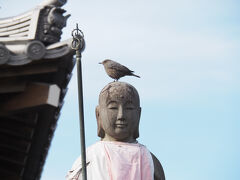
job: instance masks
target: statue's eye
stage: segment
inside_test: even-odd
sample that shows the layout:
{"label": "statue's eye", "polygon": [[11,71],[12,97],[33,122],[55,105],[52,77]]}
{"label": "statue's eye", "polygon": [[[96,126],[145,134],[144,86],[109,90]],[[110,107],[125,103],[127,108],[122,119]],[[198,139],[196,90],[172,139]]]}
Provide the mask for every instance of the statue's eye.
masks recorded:
{"label": "statue's eye", "polygon": [[129,110],[133,110],[135,108],[132,106],[127,106],[126,109]]}
{"label": "statue's eye", "polygon": [[109,108],[107,109],[112,109],[113,110],[118,108],[117,104],[114,102],[110,102],[107,107]]}
{"label": "statue's eye", "polygon": [[108,106],[108,109],[113,109],[111,110],[117,109],[117,106]]}
{"label": "statue's eye", "polygon": [[135,108],[134,104],[130,101],[131,102],[127,102],[125,105],[125,109],[128,110],[134,110]]}

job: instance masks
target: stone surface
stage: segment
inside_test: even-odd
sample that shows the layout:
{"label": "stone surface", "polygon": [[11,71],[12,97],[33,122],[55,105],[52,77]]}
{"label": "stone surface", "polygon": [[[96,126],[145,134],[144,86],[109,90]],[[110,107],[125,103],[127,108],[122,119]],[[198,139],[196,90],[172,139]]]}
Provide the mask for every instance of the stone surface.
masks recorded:
{"label": "stone surface", "polygon": [[[136,89],[131,85],[127,83],[116,81],[118,82],[113,82],[104,87],[100,93],[99,98],[99,104],[96,108],[96,116],[98,128],[98,136],[102,138],[101,141],[116,141],[132,143],[136,143],[136,140],[139,136],[139,124],[141,112],[140,101],[139,95]],[[157,158],[151,153],[153,161],[154,167],[154,180],[165,180],[164,172],[161,164]]]}
{"label": "stone surface", "polygon": [[107,85],[101,92],[99,98],[99,104],[96,109],[96,117],[98,122],[99,130],[99,136],[102,137],[102,140],[120,141],[127,142],[135,142],[138,135],[138,129],[141,111],[138,92],[134,87],[129,84],[121,82],[115,82]]}

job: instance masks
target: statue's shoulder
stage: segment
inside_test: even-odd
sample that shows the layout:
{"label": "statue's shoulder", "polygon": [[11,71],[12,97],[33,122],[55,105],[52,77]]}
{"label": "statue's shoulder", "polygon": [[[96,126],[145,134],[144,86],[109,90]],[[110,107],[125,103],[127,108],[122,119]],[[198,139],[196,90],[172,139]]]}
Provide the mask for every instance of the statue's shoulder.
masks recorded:
{"label": "statue's shoulder", "polygon": [[160,162],[153,153],[150,152],[153,160],[154,168],[154,180],[165,180],[165,176],[163,168]]}
{"label": "statue's shoulder", "polygon": [[[69,180],[78,179],[75,177],[79,177],[82,171],[82,160],[80,155],[75,161],[72,166],[72,167],[68,172],[66,176],[66,179]],[[96,150],[99,150],[100,143],[98,142],[96,142],[96,143],[90,146],[86,149],[86,163],[87,169],[88,169],[91,162],[92,162],[93,156],[96,152]]]}

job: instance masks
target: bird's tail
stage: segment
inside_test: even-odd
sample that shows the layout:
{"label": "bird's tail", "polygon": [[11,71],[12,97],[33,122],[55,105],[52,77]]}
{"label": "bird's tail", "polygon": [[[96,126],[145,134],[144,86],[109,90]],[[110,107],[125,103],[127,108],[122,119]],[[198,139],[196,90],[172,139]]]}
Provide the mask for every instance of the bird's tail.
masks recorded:
{"label": "bird's tail", "polygon": [[133,74],[131,75],[139,78],[140,78],[140,76]]}

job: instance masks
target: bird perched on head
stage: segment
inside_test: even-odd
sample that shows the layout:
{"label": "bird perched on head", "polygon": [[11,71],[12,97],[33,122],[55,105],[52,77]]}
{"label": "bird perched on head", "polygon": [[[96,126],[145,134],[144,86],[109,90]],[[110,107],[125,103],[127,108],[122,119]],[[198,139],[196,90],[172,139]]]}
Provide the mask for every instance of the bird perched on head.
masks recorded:
{"label": "bird perched on head", "polygon": [[128,68],[112,60],[107,59],[103,61],[98,64],[103,64],[104,67],[106,72],[108,75],[109,76],[115,80],[118,81],[118,79],[119,79],[124,76],[134,76],[139,78],[141,77],[132,73],[135,72],[128,69]]}

